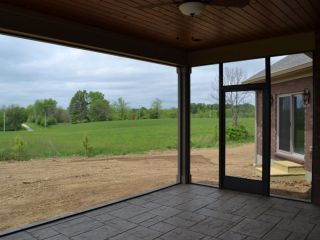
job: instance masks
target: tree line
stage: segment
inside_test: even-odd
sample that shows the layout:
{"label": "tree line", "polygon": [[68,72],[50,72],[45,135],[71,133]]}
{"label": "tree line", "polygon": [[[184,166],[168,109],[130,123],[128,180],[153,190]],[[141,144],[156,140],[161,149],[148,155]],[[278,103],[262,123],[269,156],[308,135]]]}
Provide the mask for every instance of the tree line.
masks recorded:
{"label": "tree line", "polygon": [[154,99],[149,108],[144,107],[138,108],[131,108],[124,98],[120,97],[115,102],[111,103],[106,99],[103,93],[99,92],[89,92],[85,91],[77,91],[71,100],[68,108],[68,112],[70,116],[70,122],[73,123],[94,122],[99,121],[124,120],[150,119],[169,118],[177,118],[177,108],[163,109],[162,105],[162,101],[159,99]]}
{"label": "tree line", "polygon": [[[191,116],[195,118],[218,118],[219,116],[219,104],[215,103],[216,104],[195,103],[191,103],[190,108]],[[237,111],[237,118],[251,118],[255,117],[255,106],[251,104],[246,103],[238,104],[239,105],[235,106],[232,104],[226,103],[226,118],[234,118],[234,114],[235,108]]]}
{"label": "tree line", "polygon": [[[149,119],[168,118],[177,118],[177,108],[166,109],[162,109],[162,103],[160,99],[155,99],[149,108],[144,107],[138,108],[130,108],[127,102],[121,96],[117,101],[110,103],[105,97],[103,93],[97,91],[91,92],[84,90],[78,90],[71,99],[67,109],[57,106],[57,101],[53,99],[48,99],[38,100],[32,105],[25,108],[18,106],[11,106],[0,108],[0,123],[7,123],[0,125],[0,131],[6,126],[6,130],[17,130],[21,129],[21,123],[28,121],[45,127],[59,123],[79,123],[100,121],[121,120]],[[225,103],[226,101],[226,118],[232,118],[232,126],[238,126],[238,121],[239,117],[254,117],[255,113],[255,107],[251,104],[246,103],[250,99],[247,92],[231,92],[226,94]],[[213,118],[219,116],[219,104],[191,103],[190,109],[191,113],[191,117],[200,118]],[[226,68],[223,75],[224,85],[240,85],[246,78],[246,74],[241,68]],[[212,84],[211,98],[215,101],[219,101],[219,91],[218,78]]]}
{"label": "tree line", "polygon": [[177,108],[163,109],[161,99],[154,99],[149,108],[144,107],[136,108],[130,108],[128,103],[121,97],[117,99],[117,101],[111,103],[105,98],[104,94],[98,91],[94,91],[78,90],[73,96],[70,101],[68,108],[59,107],[57,101],[51,98],[47,99],[37,100],[31,105],[25,108],[15,105],[0,108],[0,130],[15,131],[22,129],[21,123],[30,122],[45,127],[59,123],[71,123],[75,124],[79,123],[103,121],[122,120],[150,119],[169,118],[177,118]]}
{"label": "tree line", "polygon": [[[154,99],[149,108],[144,107],[136,108],[130,108],[128,103],[121,97],[116,101],[111,103],[105,98],[104,94],[98,91],[94,91],[78,90],[73,96],[70,101],[68,108],[59,107],[57,101],[51,98],[47,99],[37,100],[31,105],[26,108],[14,105],[0,108],[0,130],[12,131],[16,131],[22,128],[21,123],[30,122],[45,127],[59,123],[74,123],[72,124],[102,121],[123,120],[154,119],[165,118],[177,118],[177,108],[163,109],[161,99]],[[191,117],[198,118],[217,118],[219,115],[219,104],[191,103],[190,107]],[[236,107],[239,109],[239,117],[254,117],[254,106],[250,104],[241,104]],[[233,117],[232,111],[235,107],[230,104],[226,104],[226,118]]]}

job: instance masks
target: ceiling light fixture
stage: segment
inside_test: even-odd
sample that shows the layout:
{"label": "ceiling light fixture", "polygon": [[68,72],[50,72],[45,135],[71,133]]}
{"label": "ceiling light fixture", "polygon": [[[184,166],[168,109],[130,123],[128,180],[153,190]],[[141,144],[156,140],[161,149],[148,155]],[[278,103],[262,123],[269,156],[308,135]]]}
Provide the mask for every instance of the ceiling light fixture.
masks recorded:
{"label": "ceiling light fixture", "polygon": [[191,2],[185,2],[179,5],[179,9],[183,15],[190,16],[192,17],[200,15],[203,10],[204,10],[205,6],[205,4],[201,2],[193,1],[189,1]]}

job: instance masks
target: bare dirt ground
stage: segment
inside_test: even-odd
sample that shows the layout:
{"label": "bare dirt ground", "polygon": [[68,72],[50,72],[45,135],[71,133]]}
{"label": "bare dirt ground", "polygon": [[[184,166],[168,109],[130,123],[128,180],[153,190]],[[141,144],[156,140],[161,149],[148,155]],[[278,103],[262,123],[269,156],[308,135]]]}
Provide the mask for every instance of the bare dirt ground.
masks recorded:
{"label": "bare dirt ground", "polygon": [[[191,166],[192,178],[194,182],[205,183],[211,184],[218,185],[219,177],[219,151],[216,149],[192,149],[191,156]],[[262,179],[256,175],[255,168],[253,167],[254,149],[254,144],[247,144],[236,147],[228,148],[226,150],[226,175],[251,179]]]}
{"label": "bare dirt ground", "polygon": [[[70,212],[79,210],[117,199],[126,197],[166,185],[175,183],[177,172],[177,151],[166,151],[164,152],[152,152],[142,155],[132,155],[116,157],[73,158],[36,160],[21,162],[0,162],[0,230],[16,227],[57,216]],[[192,154],[192,177],[194,182],[218,184],[218,149],[193,149]],[[255,177],[252,165],[252,157],[249,162],[244,156],[254,147],[250,144],[232,148],[227,152],[233,155],[232,159],[229,163],[231,172],[245,177]],[[282,181],[271,187],[283,189],[304,195],[311,187],[300,181],[294,183]]]}
{"label": "bare dirt ground", "polygon": [[[219,151],[216,149],[193,149],[191,153],[191,165],[192,181],[198,183],[218,185],[219,177]],[[261,178],[257,175],[255,167],[253,166],[254,152],[254,144],[247,144],[236,147],[228,148],[226,150],[226,175],[240,177],[244,178],[261,180]],[[270,190],[271,194],[304,200],[310,200],[311,183],[304,180],[283,179],[279,180],[273,178],[270,182]]]}

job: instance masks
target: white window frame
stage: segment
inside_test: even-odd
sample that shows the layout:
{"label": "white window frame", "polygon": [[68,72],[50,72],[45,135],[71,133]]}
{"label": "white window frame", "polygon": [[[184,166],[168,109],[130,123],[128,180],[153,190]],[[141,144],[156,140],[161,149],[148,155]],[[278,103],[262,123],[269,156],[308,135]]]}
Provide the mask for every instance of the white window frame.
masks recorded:
{"label": "white window frame", "polygon": [[[277,127],[276,131],[277,135],[277,143],[276,150],[279,154],[293,158],[303,161],[304,161],[304,154],[300,154],[293,151],[294,147],[293,145],[294,129],[293,130],[294,122],[294,112],[293,101],[293,97],[299,95],[303,95],[303,92],[294,92],[296,93],[285,94],[281,94],[277,95]],[[280,143],[279,134],[279,127],[280,123],[279,119],[280,113],[280,98],[282,98],[283,97],[290,97],[290,123],[291,121],[290,128],[290,152],[279,149],[279,141]]]}

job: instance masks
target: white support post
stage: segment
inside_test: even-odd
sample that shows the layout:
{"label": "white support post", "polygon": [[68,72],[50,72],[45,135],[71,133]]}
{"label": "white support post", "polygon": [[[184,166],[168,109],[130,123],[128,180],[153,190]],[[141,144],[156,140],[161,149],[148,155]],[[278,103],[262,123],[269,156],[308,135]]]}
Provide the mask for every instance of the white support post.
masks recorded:
{"label": "white support post", "polygon": [[4,110],[3,115],[3,132],[6,132],[6,114]]}
{"label": "white support post", "polygon": [[47,113],[45,111],[45,128],[47,128]]}

